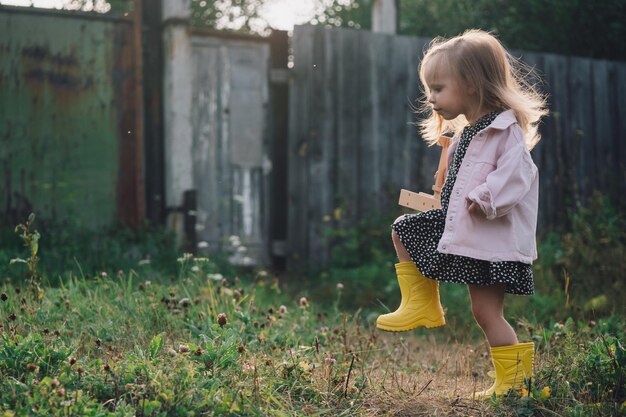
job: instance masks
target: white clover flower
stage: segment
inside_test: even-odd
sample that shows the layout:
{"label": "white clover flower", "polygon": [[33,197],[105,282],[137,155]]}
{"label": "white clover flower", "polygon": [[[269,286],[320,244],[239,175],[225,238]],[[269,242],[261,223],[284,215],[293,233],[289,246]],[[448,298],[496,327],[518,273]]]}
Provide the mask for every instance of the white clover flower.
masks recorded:
{"label": "white clover flower", "polygon": [[191,253],[183,253],[183,256],[178,258],[177,261],[182,263],[183,262],[188,261],[188,260],[193,258],[193,254]]}
{"label": "white clover flower", "polygon": [[197,247],[200,248],[208,248],[209,245],[208,242],[204,241],[200,241],[199,243],[198,241]]}
{"label": "white clover flower", "polygon": [[208,275],[207,273],[207,278],[208,278],[215,281],[222,281],[224,277],[223,276],[222,274],[217,273],[213,274],[209,273]]}

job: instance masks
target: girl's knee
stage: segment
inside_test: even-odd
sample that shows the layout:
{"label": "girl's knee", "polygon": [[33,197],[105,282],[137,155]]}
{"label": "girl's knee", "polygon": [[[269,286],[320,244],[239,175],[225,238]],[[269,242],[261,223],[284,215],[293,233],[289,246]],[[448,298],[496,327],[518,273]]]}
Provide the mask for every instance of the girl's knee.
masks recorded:
{"label": "girl's knee", "polygon": [[394,244],[400,244],[402,243],[399,236],[395,231],[396,230],[392,230],[391,235],[392,240]]}

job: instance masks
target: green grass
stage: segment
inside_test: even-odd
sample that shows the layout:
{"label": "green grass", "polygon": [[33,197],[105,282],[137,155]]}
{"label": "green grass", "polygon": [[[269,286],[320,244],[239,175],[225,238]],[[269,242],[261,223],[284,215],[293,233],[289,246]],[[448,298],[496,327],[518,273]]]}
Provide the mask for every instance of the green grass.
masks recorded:
{"label": "green grass", "polygon": [[[539,359],[529,398],[513,395],[499,402],[471,402],[471,388],[477,383],[488,383],[485,373],[490,369],[484,344],[470,338],[460,340],[446,330],[395,335],[377,332],[357,311],[345,311],[296,294],[281,293],[275,278],[263,273],[244,279],[220,276],[211,260],[181,257],[179,277],[152,283],[138,272],[89,278],[70,276],[57,287],[45,287],[43,297],[36,301],[27,287],[6,283],[0,288],[0,415],[169,416],[212,415],[290,416],[311,415],[431,415],[438,409],[442,415],[457,415],[469,410],[475,415],[617,415],[624,412],[626,365],[623,318],[616,317],[596,323],[570,320],[547,327],[526,322],[515,323],[521,337],[536,341]],[[344,290],[335,289],[335,305],[339,305]]]}
{"label": "green grass", "polygon": [[[110,231],[105,236],[116,238],[108,244],[94,236],[99,253],[93,254],[78,241],[55,247],[46,233],[35,239],[33,227],[21,228],[23,247],[4,246],[0,253],[7,263],[18,256],[25,259],[6,268],[7,277],[0,286],[0,417],[27,416],[453,416],[626,416],[626,329],[622,287],[615,282],[625,258],[622,218],[600,201],[573,216],[573,231],[542,241],[540,262],[535,265],[536,296],[507,298],[507,316],[522,341],[536,342],[535,376],[524,391],[496,400],[474,401],[471,394],[490,385],[488,347],[471,316],[467,290],[458,284],[440,286],[448,324],[442,328],[394,334],[377,331],[373,325],[377,315],[397,306],[400,294],[393,276],[393,259],[384,219],[329,235],[335,249],[331,266],[314,276],[292,275],[281,286],[277,277],[262,270],[238,270],[216,257],[211,259],[178,254],[166,232],[154,230],[140,232]],[[582,281],[585,276],[595,276],[597,287]]]}

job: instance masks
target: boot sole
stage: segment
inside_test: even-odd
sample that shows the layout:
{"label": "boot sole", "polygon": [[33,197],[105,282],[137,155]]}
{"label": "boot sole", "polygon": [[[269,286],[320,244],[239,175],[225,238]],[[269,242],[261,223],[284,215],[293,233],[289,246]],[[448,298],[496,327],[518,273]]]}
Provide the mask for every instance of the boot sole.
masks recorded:
{"label": "boot sole", "polygon": [[381,325],[377,324],[376,327],[381,330],[389,332],[401,332],[410,331],[419,328],[428,328],[428,329],[441,327],[445,325],[445,320],[439,322],[434,322],[430,324],[420,324],[408,326],[400,327],[396,327]]}

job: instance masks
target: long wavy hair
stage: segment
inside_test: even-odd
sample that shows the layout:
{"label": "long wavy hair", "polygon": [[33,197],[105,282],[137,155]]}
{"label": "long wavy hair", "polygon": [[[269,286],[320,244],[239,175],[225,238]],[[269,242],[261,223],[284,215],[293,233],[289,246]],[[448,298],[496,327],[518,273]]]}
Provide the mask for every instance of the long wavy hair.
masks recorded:
{"label": "long wavy hair", "polygon": [[429,115],[419,123],[421,135],[430,144],[436,143],[441,135],[458,133],[468,123],[463,115],[448,121],[435,112],[428,101],[430,93],[425,79],[427,74],[435,74],[442,69],[447,69],[455,80],[465,86],[474,88],[479,98],[477,109],[484,108],[503,111],[512,108],[525,136],[525,143],[530,150],[540,141],[538,126],[541,118],[547,114],[546,96],[540,93],[531,79],[535,78],[532,69],[519,60],[514,58],[493,35],[485,31],[473,29],[465,32],[461,35],[448,39],[438,37],[431,42],[420,64],[419,72],[424,91],[424,98],[418,111]]}

